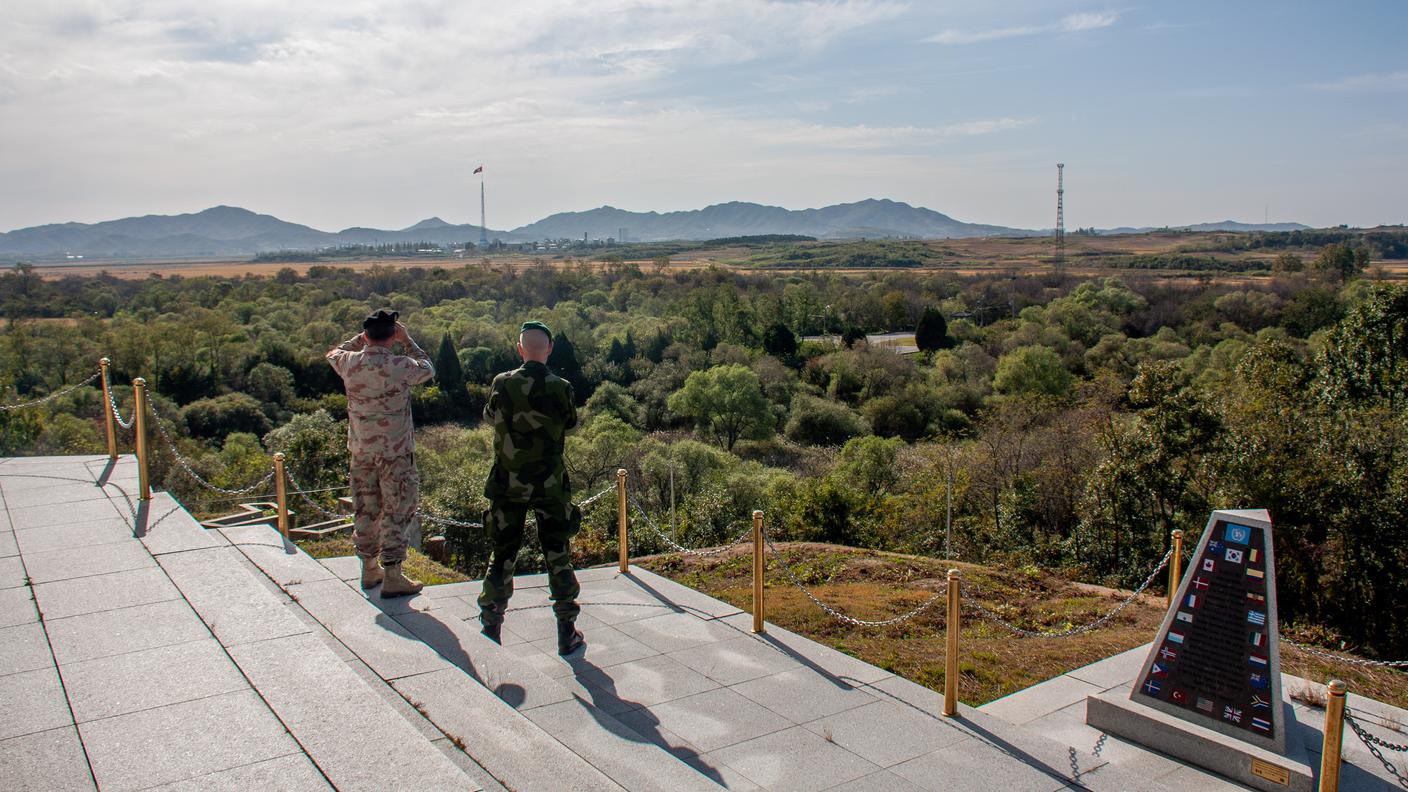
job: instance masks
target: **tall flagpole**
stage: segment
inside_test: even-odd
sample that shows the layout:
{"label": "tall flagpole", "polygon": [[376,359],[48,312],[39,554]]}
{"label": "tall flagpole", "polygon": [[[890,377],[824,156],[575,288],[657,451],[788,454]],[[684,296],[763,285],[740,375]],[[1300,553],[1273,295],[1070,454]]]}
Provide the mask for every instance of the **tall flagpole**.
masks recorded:
{"label": "tall flagpole", "polygon": [[481,176],[481,229],[480,246],[487,246],[488,242],[487,237],[487,231],[485,217],[485,196],[483,170],[482,164],[478,169]]}

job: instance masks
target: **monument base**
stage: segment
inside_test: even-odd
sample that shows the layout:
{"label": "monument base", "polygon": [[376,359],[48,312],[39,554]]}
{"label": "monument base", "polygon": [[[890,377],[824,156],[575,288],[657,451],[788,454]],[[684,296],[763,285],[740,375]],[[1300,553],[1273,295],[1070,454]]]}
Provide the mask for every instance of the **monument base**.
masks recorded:
{"label": "monument base", "polygon": [[1282,722],[1288,734],[1286,757],[1129,700],[1130,688],[1122,686],[1087,698],[1087,724],[1102,731],[1161,752],[1255,789],[1271,792],[1315,792],[1315,768],[1302,740],[1295,739],[1297,728],[1293,708],[1283,700],[1285,717]]}

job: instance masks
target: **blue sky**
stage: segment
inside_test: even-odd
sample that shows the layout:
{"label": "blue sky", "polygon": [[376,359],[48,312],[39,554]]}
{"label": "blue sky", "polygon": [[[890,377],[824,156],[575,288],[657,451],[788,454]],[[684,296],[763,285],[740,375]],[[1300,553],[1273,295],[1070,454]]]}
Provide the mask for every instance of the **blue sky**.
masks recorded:
{"label": "blue sky", "polygon": [[1400,1],[1351,3],[1179,3],[799,1],[521,0],[512,4],[450,0],[52,0],[0,6],[0,229],[192,210],[226,202],[331,230],[353,225],[400,227],[435,214],[453,222],[478,221],[476,164],[487,166],[490,227],[513,228],[554,212],[610,205],[636,210],[690,209],[729,199],[801,208],[882,196],[930,207],[962,220],[1034,228],[1053,224],[1055,162],[1067,162],[1067,227],[1180,224],[1228,219],[1364,225],[1408,222],[1408,5]]}

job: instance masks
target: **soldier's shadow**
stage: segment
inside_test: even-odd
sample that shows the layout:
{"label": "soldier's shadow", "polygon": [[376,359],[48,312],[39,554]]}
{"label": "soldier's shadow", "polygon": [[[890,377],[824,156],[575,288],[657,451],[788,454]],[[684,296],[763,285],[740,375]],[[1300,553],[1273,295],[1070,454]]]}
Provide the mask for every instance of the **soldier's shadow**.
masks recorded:
{"label": "soldier's shadow", "polygon": [[[667,736],[661,732],[659,720],[643,705],[620,696],[613,678],[603,669],[593,664],[580,651],[565,659],[573,671],[574,676],[589,695],[590,701],[584,701],[578,694],[573,697],[595,720],[601,728],[615,735],[633,742],[649,743],[669,753],[722,787],[727,786],[718,770],[703,759],[701,755],[689,746],[672,744]],[[615,717],[608,713],[622,713]]]}

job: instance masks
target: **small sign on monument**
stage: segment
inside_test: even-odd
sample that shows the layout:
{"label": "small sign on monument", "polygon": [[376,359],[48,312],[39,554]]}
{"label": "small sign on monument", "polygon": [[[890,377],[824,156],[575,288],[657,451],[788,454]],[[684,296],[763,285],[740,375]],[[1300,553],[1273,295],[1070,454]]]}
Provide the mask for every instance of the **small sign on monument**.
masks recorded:
{"label": "small sign on monument", "polygon": [[1130,700],[1280,754],[1285,754],[1285,728],[1281,689],[1274,558],[1269,514],[1264,510],[1214,511],[1131,693]]}

